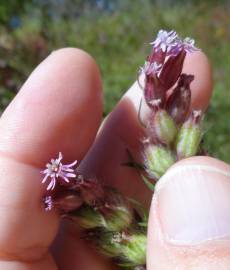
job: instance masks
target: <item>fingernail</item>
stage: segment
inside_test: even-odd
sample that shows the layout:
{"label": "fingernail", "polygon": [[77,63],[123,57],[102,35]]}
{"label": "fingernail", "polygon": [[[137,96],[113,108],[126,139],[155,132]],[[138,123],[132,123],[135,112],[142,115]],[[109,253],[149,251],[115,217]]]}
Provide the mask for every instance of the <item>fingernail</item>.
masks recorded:
{"label": "fingernail", "polygon": [[220,239],[230,236],[230,171],[221,170],[221,169],[205,165],[197,165],[180,165],[176,166],[167,172],[160,180],[156,188],[155,198],[157,203],[156,205],[160,220],[162,231],[167,241],[180,245],[195,245],[209,240]]}

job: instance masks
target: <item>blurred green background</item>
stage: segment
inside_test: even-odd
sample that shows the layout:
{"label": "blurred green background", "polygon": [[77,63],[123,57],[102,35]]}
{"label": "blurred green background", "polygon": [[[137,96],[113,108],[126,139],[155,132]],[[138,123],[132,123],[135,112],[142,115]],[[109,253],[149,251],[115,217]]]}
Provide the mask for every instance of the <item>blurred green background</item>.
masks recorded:
{"label": "blurred green background", "polygon": [[72,46],[82,48],[90,53],[96,60],[100,67],[104,83],[105,101],[104,115],[108,114],[124,92],[136,78],[138,67],[143,64],[144,59],[149,50],[148,44],[156,34],[159,29],[174,29],[183,37],[190,36],[196,39],[197,45],[205,51],[209,57],[214,71],[215,92],[205,120],[205,145],[211,154],[225,161],[230,162],[230,21],[230,6],[229,1],[217,1],[149,0],[117,0],[113,1],[107,0],[40,0],[34,1],[18,0],[0,1],[0,108],[2,112],[34,67],[48,55],[51,51],[61,47]]}

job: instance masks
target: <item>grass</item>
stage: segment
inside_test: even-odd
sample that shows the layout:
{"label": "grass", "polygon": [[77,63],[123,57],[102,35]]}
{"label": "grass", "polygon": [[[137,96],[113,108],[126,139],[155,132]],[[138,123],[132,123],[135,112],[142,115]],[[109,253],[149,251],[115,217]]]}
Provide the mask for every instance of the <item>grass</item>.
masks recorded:
{"label": "grass", "polygon": [[[129,0],[117,11],[112,13],[95,11],[86,13],[77,19],[63,18],[53,21],[49,19],[44,19],[40,13],[24,15],[22,27],[16,29],[9,33],[2,26],[1,35],[4,39],[4,53],[0,56],[16,71],[12,76],[18,87],[37,64],[51,51],[60,47],[72,46],[81,48],[89,52],[96,60],[100,66],[104,85],[105,101],[104,115],[108,114],[125,91],[136,78],[138,66],[142,65],[149,48],[148,44],[160,28],[174,29],[183,36],[190,36],[195,38],[198,44],[207,54],[210,59],[214,72],[215,91],[205,120],[205,138],[206,146],[213,156],[230,163],[230,78],[229,74],[230,60],[230,53],[229,6],[222,4],[211,5],[206,3],[188,4],[173,6],[152,5],[148,0],[139,2]],[[1,88],[1,104],[3,109],[13,95],[5,86]]]}

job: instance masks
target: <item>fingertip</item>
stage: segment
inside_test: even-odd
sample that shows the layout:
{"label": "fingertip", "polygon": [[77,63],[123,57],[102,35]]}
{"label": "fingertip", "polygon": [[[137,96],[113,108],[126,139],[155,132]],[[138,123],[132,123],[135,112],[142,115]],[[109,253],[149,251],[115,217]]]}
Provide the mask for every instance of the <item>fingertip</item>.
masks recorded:
{"label": "fingertip", "polygon": [[[95,86],[94,89],[89,89],[92,90],[97,90],[97,94],[102,92],[102,85],[99,68],[95,60],[90,54],[83,50],[78,48],[70,47],[64,47],[66,48],[61,48],[54,51],[47,58],[50,62],[50,58],[53,58],[55,62],[61,63],[64,68],[68,68],[68,63],[70,66],[70,68],[74,68],[79,69],[83,71],[82,73],[88,73],[89,76],[90,74],[90,79]],[[72,73],[71,69],[69,73]]]}
{"label": "fingertip", "polygon": [[[6,110],[0,121],[1,138],[0,143],[0,151],[10,156],[25,162],[41,164],[45,162],[51,157],[62,151],[67,159],[81,159],[88,149],[94,138],[100,123],[102,114],[102,87],[99,70],[93,58],[88,54],[80,49],[70,48],[64,48],[54,52],[43,61],[31,74],[15,98]],[[44,148],[46,151],[39,151]]]}
{"label": "fingertip", "polygon": [[199,269],[229,269],[230,261],[230,254],[228,251],[230,243],[229,241],[230,233],[229,227],[230,221],[230,201],[229,197],[230,187],[230,167],[229,165],[210,157],[194,157],[179,162],[169,169],[168,171],[158,182],[152,202],[150,213],[148,231],[148,269],[162,269],[166,270],[181,269],[186,269],[190,270]]}

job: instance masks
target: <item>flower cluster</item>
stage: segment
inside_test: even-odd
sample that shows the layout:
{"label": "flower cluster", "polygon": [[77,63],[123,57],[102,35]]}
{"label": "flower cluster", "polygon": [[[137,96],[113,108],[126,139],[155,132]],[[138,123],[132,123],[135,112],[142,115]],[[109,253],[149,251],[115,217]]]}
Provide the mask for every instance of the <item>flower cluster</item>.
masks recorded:
{"label": "flower cluster", "polygon": [[188,52],[192,52],[198,50],[195,46],[194,47],[195,42],[194,40],[188,37],[187,37],[183,40],[181,39],[175,31],[170,31],[168,32],[164,30],[160,30],[158,33],[157,37],[154,41],[150,43],[153,47],[156,52],[161,51],[167,55],[176,55],[182,50],[184,50]]}
{"label": "flower cluster", "polygon": [[145,75],[145,84],[142,88],[144,89],[144,94],[146,102],[149,106],[153,108],[156,104],[155,100],[159,100],[162,104],[163,108],[166,97],[166,92],[172,87],[173,87],[178,80],[181,74],[185,57],[187,53],[191,53],[198,50],[195,46],[194,40],[187,37],[183,40],[179,37],[175,31],[168,32],[163,30],[160,30],[155,41],[151,42],[152,48],[152,53],[148,56],[144,66],[140,68],[140,72]]}
{"label": "flower cluster", "polygon": [[[185,57],[187,53],[191,53],[197,50],[192,39],[186,38],[182,40],[175,31],[168,31],[160,30],[155,41],[151,42],[152,48],[151,52],[140,71],[144,78],[143,97],[151,112],[145,124],[146,136],[143,141],[143,164],[137,168],[146,169],[142,180],[154,191],[154,183],[151,179],[158,180],[177,160],[198,154],[202,134],[201,129],[202,111],[191,111],[191,91],[190,86],[195,77],[191,74],[186,74],[182,72]],[[98,179],[92,178],[88,179],[78,173],[74,167],[77,161],[66,165],[62,163],[63,156],[60,152],[58,157],[46,165],[46,169],[41,172],[44,176],[42,183],[49,181],[46,194],[43,199],[44,210],[49,211],[54,207],[62,217],[66,217],[79,225],[82,229],[83,238],[93,244],[100,252],[114,261],[116,265],[132,270],[146,270],[147,214],[140,204],[124,197],[116,189],[103,185]]]}
{"label": "flower cluster", "polygon": [[151,112],[146,124],[146,136],[143,157],[144,165],[147,175],[151,178],[157,180],[165,173],[167,169],[179,159],[194,155],[198,152],[201,139],[201,129],[200,124],[202,117],[196,117],[196,115],[202,115],[201,112],[192,112],[191,105],[191,91],[190,87],[191,83],[194,79],[194,75],[182,73],[184,61],[187,53],[192,53],[198,50],[195,46],[194,40],[189,38],[181,39],[175,31],[168,31],[160,30],[155,41],[151,42],[152,50],[145,63],[143,68],[141,68],[141,72],[144,76],[144,85],[142,86],[144,99]]}
{"label": "flower cluster", "polygon": [[[67,179],[69,184],[65,185],[67,176],[73,178],[72,167],[77,163],[74,162],[68,165],[61,164],[62,154],[60,153],[58,159],[52,159],[48,167],[50,171],[45,170],[41,172],[46,174],[45,179],[50,176],[51,180],[47,190],[52,186],[52,195],[45,196],[43,200],[44,207],[47,212],[53,209],[57,209],[61,216],[66,217],[71,220],[83,229],[83,238],[91,243],[97,248],[99,252],[110,258],[119,265],[133,269],[136,267],[143,267],[145,270],[146,244],[146,221],[145,216],[140,212],[125,198],[117,191],[110,187],[104,186],[96,179],[87,179],[80,175],[75,175],[74,182]],[[57,189],[54,183],[58,181],[61,185]],[[67,174],[71,171],[71,175]]]}

